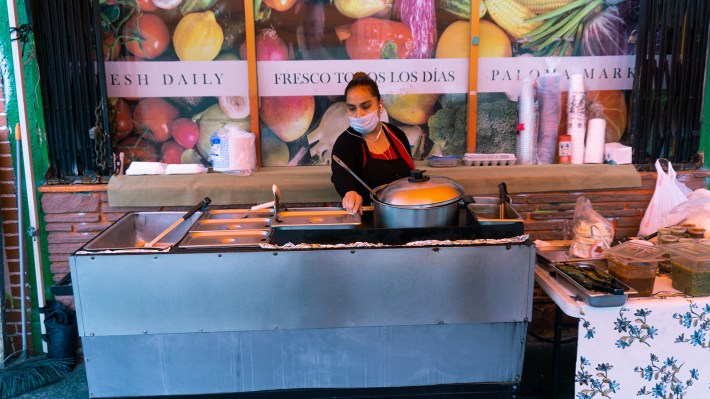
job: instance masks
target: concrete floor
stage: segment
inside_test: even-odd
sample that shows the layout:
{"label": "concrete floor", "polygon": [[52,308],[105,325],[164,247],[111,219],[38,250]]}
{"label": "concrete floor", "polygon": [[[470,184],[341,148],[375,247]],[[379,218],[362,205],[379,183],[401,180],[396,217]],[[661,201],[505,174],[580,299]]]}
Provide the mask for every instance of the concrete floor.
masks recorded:
{"label": "concrete floor", "polygon": [[[547,399],[551,398],[552,372],[552,343],[533,337],[529,335],[527,339],[522,381],[518,398],[523,399]],[[87,383],[85,366],[82,362],[71,372],[58,382],[28,392],[16,397],[20,399],[89,399],[89,393]],[[560,382],[558,386],[558,399],[572,399],[574,395],[574,372],[576,352],[576,342],[573,341],[562,345],[560,360]],[[569,340],[567,333],[564,337]]]}

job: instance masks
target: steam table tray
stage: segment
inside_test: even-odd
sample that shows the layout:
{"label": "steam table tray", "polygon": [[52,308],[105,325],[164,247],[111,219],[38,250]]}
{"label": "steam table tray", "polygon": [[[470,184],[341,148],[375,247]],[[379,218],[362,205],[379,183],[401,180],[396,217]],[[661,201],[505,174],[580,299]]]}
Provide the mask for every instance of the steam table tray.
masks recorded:
{"label": "steam table tray", "polygon": [[[591,306],[602,307],[620,306],[624,304],[629,296],[637,293],[637,291],[606,272],[606,258],[577,258],[569,254],[569,246],[553,246],[551,247],[537,247],[537,257],[551,276],[566,286],[582,300]],[[590,285],[588,281],[582,281],[572,273],[566,273],[566,266],[572,266],[577,268],[583,273],[591,273],[603,276],[608,282],[608,287]],[[610,287],[617,287],[617,290],[609,290]]]}

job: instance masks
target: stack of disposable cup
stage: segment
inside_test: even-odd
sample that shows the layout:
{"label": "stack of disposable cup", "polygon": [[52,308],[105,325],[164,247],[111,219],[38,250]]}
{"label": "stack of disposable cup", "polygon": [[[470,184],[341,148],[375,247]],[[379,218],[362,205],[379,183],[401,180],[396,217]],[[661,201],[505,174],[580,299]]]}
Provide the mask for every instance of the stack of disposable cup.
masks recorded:
{"label": "stack of disposable cup", "polygon": [[562,110],[560,96],[562,75],[557,73],[548,73],[540,76],[537,80],[538,85],[539,117],[540,120],[538,130],[537,152],[539,164],[554,164],[558,145],[558,133]]}
{"label": "stack of disposable cup", "polygon": [[606,125],[606,119],[602,118],[595,118],[588,121],[588,128],[586,134],[586,143],[584,161],[586,163],[604,163],[604,149]]}
{"label": "stack of disposable cup", "polygon": [[528,165],[535,164],[537,159],[537,116],[535,100],[535,89],[533,79],[526,78],[521,83],[521,93],[518,104],[519,110],[519,120],[518,135],[516,145],[516,156],[518,164]]}
{"label": "stack of disposable cup", "polygon": [[571,146],[571,156],[572,164],[580,164],[584,163],[584,156],[586,117],[585,109],[586,105],[586,95],[583,78],[582,74],[573,74],[570,78],[567,106],[567,134],[572,137]]}

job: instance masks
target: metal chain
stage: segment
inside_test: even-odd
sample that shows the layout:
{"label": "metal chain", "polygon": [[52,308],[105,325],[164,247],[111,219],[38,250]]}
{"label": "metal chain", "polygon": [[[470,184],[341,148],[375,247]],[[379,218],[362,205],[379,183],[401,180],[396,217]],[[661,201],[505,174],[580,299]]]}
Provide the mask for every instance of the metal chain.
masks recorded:
{"label": "metal chain", "polygon": [[101,103],[95,109],[95,125],[90,130],[90,136],[94,141],[94,156],[96,165],[104,171],[107,167],[106,134],[101,125],[103,107]]}

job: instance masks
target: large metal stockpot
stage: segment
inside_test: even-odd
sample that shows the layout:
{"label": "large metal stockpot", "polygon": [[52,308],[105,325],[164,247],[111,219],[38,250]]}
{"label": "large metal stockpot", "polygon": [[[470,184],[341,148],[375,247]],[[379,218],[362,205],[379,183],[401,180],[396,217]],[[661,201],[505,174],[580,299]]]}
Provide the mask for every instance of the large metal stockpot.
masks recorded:
{"label": "large metal stockpot", "polygon": [[374,189],[376,195],[370,194],[373,203],[374,221],[375,227],[398,228],[438,227],[458,225],[459,211],[459,201],[463,198],[464,188],[452,179],[440,176],[428,176],[424,174],[425,170],[413,170],[408,178],[403,178],[386,185],[380,186]]}

